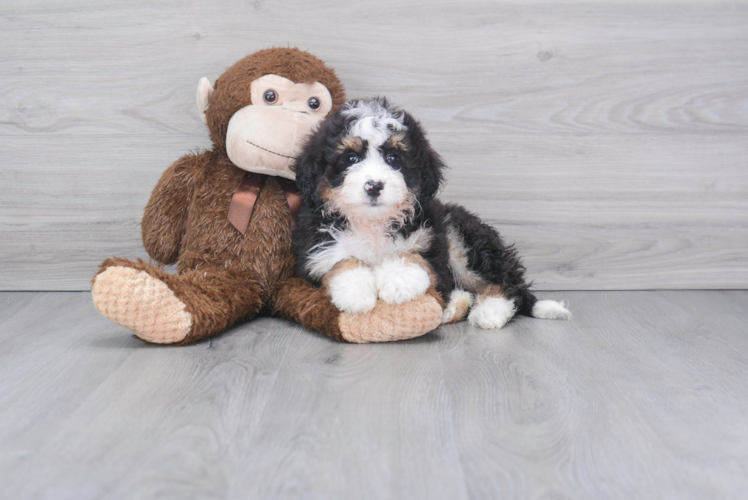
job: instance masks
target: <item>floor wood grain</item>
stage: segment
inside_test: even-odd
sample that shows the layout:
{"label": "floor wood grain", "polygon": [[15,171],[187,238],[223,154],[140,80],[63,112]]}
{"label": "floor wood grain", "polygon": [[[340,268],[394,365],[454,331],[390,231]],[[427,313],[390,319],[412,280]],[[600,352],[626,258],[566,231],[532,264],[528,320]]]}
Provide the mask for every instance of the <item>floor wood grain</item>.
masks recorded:
{"label": "floor wood grain", "polygon": [[576,319],[568,323],[520,318],[498,332],[480,331],[458,323],[413,341],[380,345],[345,345],[276,318],[260,318],[209,341],[186,347],[148,346],[95,313],[88,293],[0,293],[0,474],[3,498],[244,498],[508,498],[592,498],[744,498],[748,493],[748,359],[746,291],[653,291],[645,292],[551,292],[542,295],[569,300]]}
{"label": "floor wood grain", "polygon": [[296,45],[325,59],[338,71],[352,98],[384,94],[415,113],[452,169],[442,198],[462,203],[493,223],[524,253],[529,275],[539,289],[746,288],[748,282],[748,2],[562,1],[429,2],[425,0],[371,2],[282,0],[183,2],[57,0],[51,1],[6,0],[0,6],[0,268],[0,290],[87,290],[96,265],[109,256],[143,257],[138,225],[150,190],[167,165],[191,149],[210,146],[194,106],[194,88],[202,75],[214,80],[227,66],[253,50],[275,45]]}

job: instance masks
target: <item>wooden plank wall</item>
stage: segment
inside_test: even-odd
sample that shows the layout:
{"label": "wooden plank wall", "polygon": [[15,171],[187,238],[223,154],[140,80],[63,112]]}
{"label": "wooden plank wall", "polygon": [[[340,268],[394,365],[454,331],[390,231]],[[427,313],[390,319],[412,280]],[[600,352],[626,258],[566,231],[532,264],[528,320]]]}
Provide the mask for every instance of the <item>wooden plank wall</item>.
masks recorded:
{"label": "wooden plank wall", "polygon": [[351,98],[385,94],[420,118],[452,169],[442,198],[461,202],[498,226],[507,239],[517,242],[538,289],[746,288],[748,281],[748,7],[745,2],[627,2],[343,1],[270,0],[193,2],[4,0],[0,8],[0,290],[86,290],[98,263],[109,255],[143,257],[138,225],[147,196],[165,167],[189,150],[210,145],[194,105],[194,89],[201,76],[214,80],[231,63],[253,50],[278,45],[300,46],[328,61],[346,82]]}

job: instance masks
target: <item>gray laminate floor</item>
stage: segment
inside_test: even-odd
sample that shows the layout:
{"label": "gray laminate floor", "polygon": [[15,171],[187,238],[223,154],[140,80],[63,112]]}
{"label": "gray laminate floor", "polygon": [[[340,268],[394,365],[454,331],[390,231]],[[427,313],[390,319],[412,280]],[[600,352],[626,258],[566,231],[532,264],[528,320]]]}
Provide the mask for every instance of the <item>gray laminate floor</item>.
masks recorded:
{"label": "gray laminate floor", "polygon": [[140,498],[425,498],[429,499],[496,498],[590,499],[611,498],[748,498],[748,291],[670,291],[666,292],[569,292],[540,294],[569,300],[576,319],[568,323],[520,318],[501,331],[479,331],[460,323],[413,341],[380,345],[343,345],[277,318],[261,318],[214,339],[187,347],[158,347],[144,344],[96,314],[87,293],[0,293],[0,493],[3,498],[131,499]]}

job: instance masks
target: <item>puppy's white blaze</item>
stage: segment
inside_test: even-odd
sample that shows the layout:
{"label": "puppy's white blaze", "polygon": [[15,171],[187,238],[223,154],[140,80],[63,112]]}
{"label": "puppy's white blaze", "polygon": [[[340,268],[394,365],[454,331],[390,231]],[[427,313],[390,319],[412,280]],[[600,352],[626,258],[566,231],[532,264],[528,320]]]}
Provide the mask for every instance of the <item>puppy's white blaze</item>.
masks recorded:
{"label": "puppy's white blaze", "polygon": [[411,300],[424,294],[430,286],[430,278],[426,270],[416,264],[410,264],[403,258],[387,259],[374,269],[379,298],[390,304],[400,304]]}
{"label": "puppy's white blaze", "polygon": [[387,140],[393,131],[402,131],[408,128],[402,123],[404,114],[401,110],[392,111],[385,108],[377,99],[346,104],[342,112],[343,116],[355,118],[349,127],[349,135],[367,140],[373,148],[379,147]]}
{"label": "puppy's white blaze", "polygon": [[498,329],[503,327],[514,315],[516,311],[516,305],[513,301],[500,297],[488,297],[480,300],[478,304],[473,307],[468,317],[470,325],[484,329]]}
{"label": "puppy's white blaze", "polygon": [[342,113],[345,117],[356,118],[371,117],[378,121],[395,120],[396,122],[395,126],[405,127],[402,122],[404,115],[404,111],[392,107],[388,110],[379,99],[366,99],[346,103],[343,107]]}
{"label": "puppy's white blaze", "polygon": [[371,269],[364,267],[360,267],[339,273],[330,280],[328,287],[333,304],[339,309],[344,312],[353,313],[364,313],[370,311],[375,307],[377,299],[376,279]]}
{"label": "puppy's white blaze", "polygon": [[391,132],[387,128],[387,126],[375,121],[375,119],[371,117],[365,117],[353,123],[349,132],[351,136],[367,140],[372,147],[380,147],[389,137]]}
{"label": "puppy's white blaze", "polygon": [[311,250],[305,267],[313,278],[319,279],[332,269],[337,262],[351,257],[373,266],[380,264],[384,259],[405,253],[419,253],[426,250],[430,245],[433,234],[431,230],[422,227],[412,233],[406,238],[399,234],[391,232],[379,224],[340,231],[325,226],[319,230],[329,233],[334,240],[315,246]]}
{"label": "puppy's white blaze", "polygon": [[551,300],[540,300],[535,303],[532,310],[532,316],[536,318],[547,319],[551,319],[572,320],[572,314],[566,307],[564,303]]}

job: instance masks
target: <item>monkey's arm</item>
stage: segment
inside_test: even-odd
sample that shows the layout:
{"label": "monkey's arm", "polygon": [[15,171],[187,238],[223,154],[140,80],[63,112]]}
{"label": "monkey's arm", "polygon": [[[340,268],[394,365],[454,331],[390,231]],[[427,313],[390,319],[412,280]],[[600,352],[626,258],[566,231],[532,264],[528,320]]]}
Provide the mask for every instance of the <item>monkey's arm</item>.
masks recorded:
{"label": "monkey's arm", "polygon": [[188,214],[188,209],[198,175],[207,165],[211,157],[211,151],[200,154],[188,154],[179,159],[164,172],[153,191],[146,206],[141,224],[143,244],[150,257],[163,264],[171,264],[177,261],[181,239]]}

